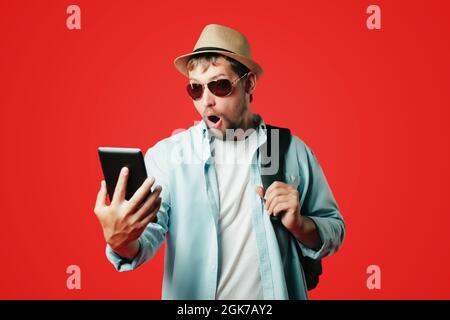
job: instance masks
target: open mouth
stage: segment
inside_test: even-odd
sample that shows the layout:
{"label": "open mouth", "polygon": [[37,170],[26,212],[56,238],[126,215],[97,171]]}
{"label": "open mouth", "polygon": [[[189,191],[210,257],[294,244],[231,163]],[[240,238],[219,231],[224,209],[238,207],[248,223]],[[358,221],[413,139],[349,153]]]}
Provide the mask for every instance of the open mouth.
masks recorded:
{"label": "open mouth", "polygon": [[208,115],[208,120],[209,120],[214,123],[216,123],[221,119],[217,116],[213,115],[209,116]]}
{"label": "open mouth", "polygon": [[207,118],[209,123],[209,127],[216,129],[220,128],[222,125],[222,121],[221,117],[214,115],[209,115]]}

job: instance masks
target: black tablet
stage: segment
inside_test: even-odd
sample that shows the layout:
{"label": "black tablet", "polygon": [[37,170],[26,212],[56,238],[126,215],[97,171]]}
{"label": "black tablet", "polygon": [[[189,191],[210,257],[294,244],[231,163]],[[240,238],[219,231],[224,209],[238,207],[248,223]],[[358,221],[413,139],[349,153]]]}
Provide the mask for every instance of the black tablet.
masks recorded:
{"label": "black tablet", "polygon": [[128,200],[131,198],[147,177],[147,173],[143,156],[141,150],[136,148],[123,148],[103,147],[99,147],[98,152],[108,192],[110,200],[112,200],[114,192],[120,172],[123,167],[127,167],[129,169],[129,173],[125,198]]}

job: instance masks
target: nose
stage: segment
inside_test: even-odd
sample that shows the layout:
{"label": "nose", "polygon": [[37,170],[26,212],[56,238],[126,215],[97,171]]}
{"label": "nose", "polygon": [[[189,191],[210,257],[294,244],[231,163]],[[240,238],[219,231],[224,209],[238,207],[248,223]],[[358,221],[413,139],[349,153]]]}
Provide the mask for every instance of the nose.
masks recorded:
{"label": "nose", "polygon": [[203,108],[215,106],[215,97],[211,92],[207,86],[205,85],[204,91],[201,100],[201,104]]}

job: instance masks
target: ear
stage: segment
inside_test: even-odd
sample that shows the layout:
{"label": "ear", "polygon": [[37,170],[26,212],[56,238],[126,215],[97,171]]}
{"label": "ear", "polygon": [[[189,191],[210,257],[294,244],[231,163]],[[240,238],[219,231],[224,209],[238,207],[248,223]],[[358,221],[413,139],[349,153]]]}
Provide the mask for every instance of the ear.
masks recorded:
{"label": "ear", "polygon": [[256,76],[254,73],[250,72],[249,73],[246,78],[246,80],[245,89],[246,93],[251,94],[255,91],[256,85]]}

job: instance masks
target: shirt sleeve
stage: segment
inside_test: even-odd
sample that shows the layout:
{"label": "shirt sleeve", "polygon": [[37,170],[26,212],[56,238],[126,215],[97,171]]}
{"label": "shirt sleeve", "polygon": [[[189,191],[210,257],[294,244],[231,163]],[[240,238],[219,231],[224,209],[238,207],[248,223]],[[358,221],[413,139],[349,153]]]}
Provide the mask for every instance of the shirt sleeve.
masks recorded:
{"label": "shirt sleeve", "polygon": [[304,245],[297,240],[304,256],[314,259],[320,259],[337,251],[342,244],[345,236],[345,224],[335,199],[321,167],[316,157],[310,148],[299,139],[297,138],[297,154],[301,169],[299,189],[301,207],[300,211],[302,215],[307,216],[312,219],[316,226],[322,242],[321,248],[316,251]]}
{"label": "shirt sleeve", "polygon": [[140,246],[138,253],[133,259],[129,259],[122,257],[112,250],[110,246],[106,244],[106,255],[108,259],[114,266],[117,271],[121,272],[134,270],[144,263],[152,258],[165,240],[165,236],[168,230],[169,223],[170,203],[170,195],[168,187],[166,172],[160,163],[158,156],[165,155],[158,148],[158,144],[148,150],[144,159],[148,176],[152,176],[156,179],[152,187],[152,191],[156,185],[160,185],[162,189],[160,196],[162,198],[160,209],[157,214],[157,221],[149,223],[143,233],[138,240]]}

